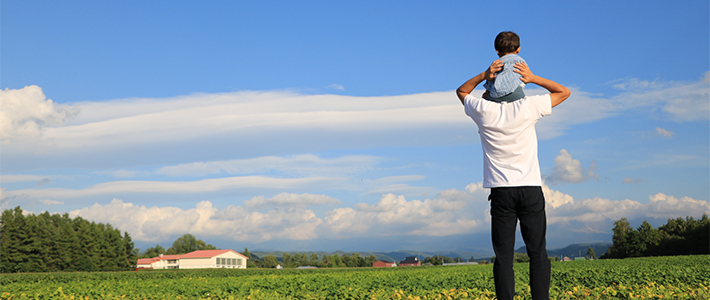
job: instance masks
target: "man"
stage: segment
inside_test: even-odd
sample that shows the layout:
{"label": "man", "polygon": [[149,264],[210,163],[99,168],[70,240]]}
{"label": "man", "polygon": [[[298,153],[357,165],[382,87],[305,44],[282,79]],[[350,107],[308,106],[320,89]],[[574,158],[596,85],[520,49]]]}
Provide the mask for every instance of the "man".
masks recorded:
{"label": "man", "polygon": [[496,59],[487,70],[472,78],[459,87],[456,92],[459,99],[464,106],[466,114],[471,117],[478,126],[484,157],[484,174],[483,187],[490,188],[492,239],[493,246],[496,257],[494,264],[494,279],[498,299],[513,299],[515,292],[513,265],[516,223],[520,221],[521,232],[530,258],[530,285],[533,299],[549,299],[550,265],[546,250],[546,225],[545,202],[541,187],[542,183],[537,154],[537,139],[534,125],[540,118],[551,114],[552,108],[558,105],[570,96],[570,90],[556,82],[534,75],[524,62],[515,64],[515,72],[521,75],[521,80],[526,84],[531,83],[536,84],[548,90],[551,94],[526,96],[521,99],[510,102],[497,102],[485,100],[487,92],[480,98],[470,94],[476,86],[485,80],[493,80],[505,63]]}

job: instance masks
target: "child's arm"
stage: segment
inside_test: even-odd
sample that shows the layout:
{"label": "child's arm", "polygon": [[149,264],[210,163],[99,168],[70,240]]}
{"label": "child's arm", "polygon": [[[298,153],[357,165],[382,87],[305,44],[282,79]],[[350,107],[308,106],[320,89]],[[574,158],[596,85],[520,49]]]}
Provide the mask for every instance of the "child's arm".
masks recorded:
{"label": "child's arm", "polygon": [[497,60],[492,63],[490,67],[483,72],[470,79],[460,86],[456,91],[458,97],[462,104],[464,104],[464,98],[472,92],[474,88],[484,80],[490,80],[496,77],[495,73],[499,71],[503,68],[504,64],[503,60]]}
{"label": "child's arm", "polygon": [[570,90],[558,83],[551,80],[540,77],[533,74],[525,63],[516,63],[514,72],[515,72],[521,75],[521,80],[525,83],[533,83],[547,89],[550,93],[551,102],[551,106],[554,107],[558,105],[568,98],[571,94]]}

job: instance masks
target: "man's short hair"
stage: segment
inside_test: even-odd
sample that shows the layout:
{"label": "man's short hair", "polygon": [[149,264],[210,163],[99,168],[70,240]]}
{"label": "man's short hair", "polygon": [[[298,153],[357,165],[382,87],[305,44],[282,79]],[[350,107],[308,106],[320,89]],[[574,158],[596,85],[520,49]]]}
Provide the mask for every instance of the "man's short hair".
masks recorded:
{"label": "man's short hair", "polygon": [[496,37],[494,45],[495,48],[499,53],[501,55],[515,52],[520,46],[520,40],[519,36],[515,33],[510,31],[504,31],[499,33]]}

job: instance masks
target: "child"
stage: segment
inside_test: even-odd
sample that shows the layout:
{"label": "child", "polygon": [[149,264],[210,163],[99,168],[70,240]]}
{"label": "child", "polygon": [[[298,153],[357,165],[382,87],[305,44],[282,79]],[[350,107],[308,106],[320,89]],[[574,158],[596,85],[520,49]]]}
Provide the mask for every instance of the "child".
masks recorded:
{"label": "child", "polygon": [[487,100],[498,102],[510,102],[524,98],[525,96],[523,89],[525,85],[520,79],[521,75],[515,72],[514,64],[526,61],[517,55],[520,51],[520,43],[519,36],[513,32],[505,31],[498,34],[495,40],[494,46],[498,55],[505,65],[502,70],[496,73],[496,77],[492,80],[487,80],[484,86],[487,91],[483,97]]}

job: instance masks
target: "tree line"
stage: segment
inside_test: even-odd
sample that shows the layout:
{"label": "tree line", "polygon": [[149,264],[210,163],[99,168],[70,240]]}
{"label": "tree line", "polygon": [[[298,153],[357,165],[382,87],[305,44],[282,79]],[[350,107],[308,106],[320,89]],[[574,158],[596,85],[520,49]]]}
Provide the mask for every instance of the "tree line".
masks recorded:
{"label": "tree line", "polygon": [[80,217],[72,218],[66,213],[62,215],[45,213],[24,215],[19,206],[12,210],[4,210],[0,219],[0,272],[6,273],[25,272],[92,271],[113,271],[134,270],[136,263],[138,250],[134,248],[134,244],[127,232],[122,233],[108,224],[90,222]]}
{"label": "tree line", "polygon": [[247,268],[275,268],[279,265],[285,268],[294,268],[302,266],[308,266],[322,268],[366,267],[372,267],[372,265],[377,259],[375,255],[370,255],[366,257],[361,256],[357,253],[339,255],[335,254],[330,255],[326,254],[320,256],[314,253],[309,254],[303,253],[283,253],[281,259],[272,254],[267,255],[262,258],[252,254],[245,248],[242,254],[250,258],[247,262]]}
{"label": "tree line", "polygon": [[692,217],[669,219],[667,223],[655,229],[645,220],[636,228],[631,227],[626,217],[614,222],[612,242],[613,244],[601,258],[618,258],[652,256],[686,255],[701,254],[710,254],[710,219],[706,212],[699,220]]}
{"label": "tree line", "polygon": [[473,255],[470,259],[466,260],[460,257],[451,258],[451,257],[440,255],[436,255],[431,257],[425,257],[423,261],[422,259],[422,264],[442,265],[445,263],[454,263],[471,262],[475,262]]}

